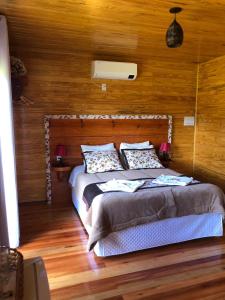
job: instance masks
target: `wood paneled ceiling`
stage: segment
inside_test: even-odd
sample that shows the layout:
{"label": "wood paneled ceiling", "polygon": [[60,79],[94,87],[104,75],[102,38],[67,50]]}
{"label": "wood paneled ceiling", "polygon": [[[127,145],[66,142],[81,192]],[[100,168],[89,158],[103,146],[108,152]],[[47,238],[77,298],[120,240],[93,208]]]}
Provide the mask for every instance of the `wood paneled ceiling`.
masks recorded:
{"label": "wood paneled ceiling", "polygon": [[[6,16],[8,20],[11,48],[15,49],[22,48],[35,51],[85,55],[97,58],[118,58],[128,61],[150,61],[155,58],[172,60],[176,59],[185,62],[203,62],[219,56],[225,55],[225,0],[189,0],[177,1],[155,0],[148,1],[144,0],[55,0],[0,0],[0,13]],[[170,49],[165,46],[165,33],[173,18],[168,9],[174,6],[179,6],[183,8],[183,12],[179,14],[177,18],[184,30],[184,45],[178,49]]]}

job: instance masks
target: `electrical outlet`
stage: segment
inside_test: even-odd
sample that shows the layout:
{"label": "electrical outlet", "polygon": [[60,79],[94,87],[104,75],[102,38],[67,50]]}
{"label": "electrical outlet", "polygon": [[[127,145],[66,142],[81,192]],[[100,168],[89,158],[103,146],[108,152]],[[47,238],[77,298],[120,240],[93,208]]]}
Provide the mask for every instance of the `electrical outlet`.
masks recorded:
{"label": "electrical outlet", "polygon": [[106,91],[107,89],[107,85],[104,83],[101,84],[101,89],[102,91]]}

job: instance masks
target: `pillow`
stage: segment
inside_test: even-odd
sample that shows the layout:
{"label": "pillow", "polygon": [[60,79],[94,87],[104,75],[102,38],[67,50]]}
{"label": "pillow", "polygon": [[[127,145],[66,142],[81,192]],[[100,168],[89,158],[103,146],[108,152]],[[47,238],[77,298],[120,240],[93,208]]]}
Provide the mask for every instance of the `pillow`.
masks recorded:
{"label": "pillow", "polygon": [[147,142],[135,143],[121,143],[120,146],[120,152],[123,149],[150,149],[154,147],[155,146],[151,145],[149,141],[145,141]]}
{"label": "pillow", "polygon": [[122,152],[124,159],[126,163],[126,167],[130,169],[137,169],[156,168],[164,168],[162,164],[160,163],[159,159],[156,154],[154,148],[150,149],[123,149]]}
{"label": "pillow", "polygon": [[110,144],[96,145],[81,145],[81,148],[82,152],[93,151],[105,151],[116,150],[113,143],[108,143]]}
{"label": "pillow", "polygon": [[88,152],[84,152],[83,154],[85,161],[86,166],[86,170],[85,171],[90,174],[103,172],[112,171],[117,171],[124,170],[120,162],[117,151],[113,150],[115,151],[104,151]]}

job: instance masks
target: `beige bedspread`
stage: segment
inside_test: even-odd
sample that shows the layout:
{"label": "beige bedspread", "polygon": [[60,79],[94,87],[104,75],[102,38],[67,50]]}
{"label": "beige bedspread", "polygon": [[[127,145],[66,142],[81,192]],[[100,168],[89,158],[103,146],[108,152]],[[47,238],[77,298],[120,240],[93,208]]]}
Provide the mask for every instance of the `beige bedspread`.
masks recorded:
{"label": "beige bedspread", "polygon": [[[169,186],[143,190],[139,190],[134,193],[116,192],[103,193],[95,197],[88,211],[86,223],[92,227],[89,236],[88,249],[91,250],[97,241],[107,236],[109,233],[125,229],[129,227],[165,219],[190,215],[207,213],[211,212],[224,214],[224,210],[225,196],[222,190],[213,184],[201,183],[199,184],[182,187]],[[107,181],[114,178],[119,179],[154,178],[162,174],[179,175],[179,173],[169,169],[147,169],[145,170],[129,170],[125,171],[90,174],[82,174],[78,175],[76,186],[77,194],[80,199],[86,186],[92,183]]]}

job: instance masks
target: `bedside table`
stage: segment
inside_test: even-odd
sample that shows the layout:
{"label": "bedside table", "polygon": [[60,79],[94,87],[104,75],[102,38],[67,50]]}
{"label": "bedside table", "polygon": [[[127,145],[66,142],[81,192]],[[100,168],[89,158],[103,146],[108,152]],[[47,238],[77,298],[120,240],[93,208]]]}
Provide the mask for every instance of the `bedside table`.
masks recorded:
{"label": "bedside table", "polygon": [[53,171],[57,173],[57,177],[58,181],[65,181],[67,179],[69,171],[70,172],[72,168],[71,166],[54,166],[52,167]]}

